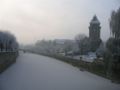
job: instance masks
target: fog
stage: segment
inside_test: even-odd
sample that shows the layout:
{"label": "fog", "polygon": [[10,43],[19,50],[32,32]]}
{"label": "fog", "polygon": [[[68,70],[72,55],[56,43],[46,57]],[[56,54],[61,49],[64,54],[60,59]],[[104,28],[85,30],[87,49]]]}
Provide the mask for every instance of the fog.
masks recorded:
{"label": "fog", "polygon": [[112,10],[116,10],[120,5],[119,0],[1,0],[0,3],[0,29],[5,31],[7,30],[14,34],[17,38],[19,42],[24,44],[33,43],[37,40],[44,39],[57,39],[55,38],[62,39],[74,39],[75,36],[79,33],[83,33],[87,35],[88,35],[89,31],[88,29],[90,20],[92,19],[93,15],[95,15],[96,14],[101,23],[101,36],[103,40],[107,40],[107,39],[109,36],[109,18],[112,11]]}

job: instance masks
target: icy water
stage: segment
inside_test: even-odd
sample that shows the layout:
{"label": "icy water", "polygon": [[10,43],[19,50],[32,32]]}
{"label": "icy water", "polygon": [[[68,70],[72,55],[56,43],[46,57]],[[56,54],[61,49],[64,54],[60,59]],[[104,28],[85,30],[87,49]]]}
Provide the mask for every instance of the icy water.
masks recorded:
{"label": "icy water", "polygon": [[29,53],[21,53],[17,60],[18,61],[14,64],[8,69],[3,73],[0,76],[0,90],[120,90],[120,85],[112,83],[108,80],[85,71],[83,72],[76,68],[70,65],[65,63],[51,58],[33,54]]}

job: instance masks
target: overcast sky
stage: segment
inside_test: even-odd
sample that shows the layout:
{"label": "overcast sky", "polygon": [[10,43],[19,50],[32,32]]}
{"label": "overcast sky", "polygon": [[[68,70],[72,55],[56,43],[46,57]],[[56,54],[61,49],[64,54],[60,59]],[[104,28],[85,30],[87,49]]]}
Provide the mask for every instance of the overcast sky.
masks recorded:
{"label": "overcast sky", "polygon": [[88,37],[89,30],[88,28],[90,20],[92,19],[93,15],[97,15],[99,20],[101,23],[101,36],[103,40],[106,40],[109,36],[109,25],[108,20],[110,17],[111,11],[114,10],[118,9],[118,8],[120,5],[119,0],[0,0],[0,29],[3,30],[7,30],[14,34],[16,34],[15,35],[20,43],[28,44],[29,43],[33,43],[37,40],[46,39],[56,39],[54,38],[61,39],[74,39],[75,35],[76,35],[79,33],[83,33],[87,35]]}

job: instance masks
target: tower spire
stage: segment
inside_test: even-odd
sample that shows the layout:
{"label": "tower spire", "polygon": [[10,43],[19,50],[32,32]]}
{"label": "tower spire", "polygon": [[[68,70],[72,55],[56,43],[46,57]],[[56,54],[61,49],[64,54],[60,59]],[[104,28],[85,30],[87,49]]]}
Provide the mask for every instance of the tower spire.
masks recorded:
{"label": "tower spire", "polygon": [[94,15],[90,23],[91,24],[100,24],[100,22],[97,17],[98,16]]}

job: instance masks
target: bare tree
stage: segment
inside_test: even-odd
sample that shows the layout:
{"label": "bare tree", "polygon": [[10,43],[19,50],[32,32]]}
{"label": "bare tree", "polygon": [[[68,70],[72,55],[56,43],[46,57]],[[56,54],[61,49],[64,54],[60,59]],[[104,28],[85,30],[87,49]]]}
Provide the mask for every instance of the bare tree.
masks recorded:
{"label": "bare tree", "polygon": [[112,36],[116,39],[120,38],[120,7],[117,11],[113,11],[111,15],[110,24],[110,28]]}
{"label": "bare tree", "polygon": [[[116,76],[114,77],[116,78],[117,76],[117,79],[120,79],[120,71],[119,73],[120,69],[120,66],[119,68],[120,64],[120,7],[117,11],[113,11],[111,15],[110,24],[110,29],[112,36],[113,37],[109,38],[106,44],[106,46],[110,54],[109,53],[108,58],[104,59],[107,60],[108,66],[108,70],[109,68],[108,73],[112,73],[112,77]],[[109,58],[110,56],[110,60]]]}
{"label": "bare tree", "polygon": [[8,32],[0,32],[0,50],[3,51],[3,50],[6,51],[14,51],[18,50],[18,44],[16,40],[15,36]]}
{"label": "bare tree", "polygon": [[89,51],[89,38],[83,34],[80,34],[76,36],[75,39],[79,47],[80,53],[80,54],[84,54]]}

